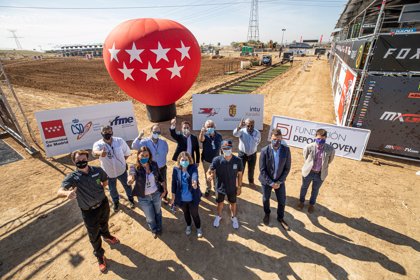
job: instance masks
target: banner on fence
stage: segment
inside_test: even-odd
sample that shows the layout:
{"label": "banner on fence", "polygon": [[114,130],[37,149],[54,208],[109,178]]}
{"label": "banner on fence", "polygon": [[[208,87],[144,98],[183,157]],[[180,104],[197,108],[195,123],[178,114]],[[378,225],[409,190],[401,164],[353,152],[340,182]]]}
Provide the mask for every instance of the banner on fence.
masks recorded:
{"label": "banner on fence", "polygon": [[255,122],[255,128],[259,130],[263,129],[264,96],[259,94],[193,94],[193,106],[192,110],[193,114],[193,130],[200,130],[203,126],[206,120],[213,120],[215,123],[218,130],[232,130],[237,127],[241,119],[252,118]]}
{"label": "banner on fence", "polygon": [[132,104],[129,100],[128,102],[122,102],[72,108],[36,112],[35,115],[42,140],[48,157],[69,153],[77,149],[91,149],[94,142],[102,138],[101,133],[101,127],[107,125],[112,126],[114,135],[122,138],[125,140],[133,140],[138,134],[138,130]]}
{"label": "banner on fence", "polygon": [[373,133],[368,145],[368,150],[416,158],[420,158],[420,77],[397,77],[375,76],[369,76],[366,80],[362,96],[357,109],[353,125],[357,127],[370,129]]}
{"label": "banner on fence", "polygon": [[327,143],[334,147],[337,156],[348,158],[356,160],[361,160],[366,149],[371,130],[340,126],[303,120],[280,116],[273,116],[272,119],[271,128],[277,128],[281,129],[283,137],[287,144],[294,147],[303,148],[308,144],[313,143],[315,139],[316,130],[321,129],[325,129],[327,132]]}

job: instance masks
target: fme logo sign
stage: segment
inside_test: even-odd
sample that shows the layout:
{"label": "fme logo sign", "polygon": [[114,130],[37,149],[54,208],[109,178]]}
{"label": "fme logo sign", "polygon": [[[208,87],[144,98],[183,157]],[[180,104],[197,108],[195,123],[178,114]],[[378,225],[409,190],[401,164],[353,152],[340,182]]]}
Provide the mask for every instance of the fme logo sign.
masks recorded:
{"label": "fme logo sign", "polygon": [[116,116],[111,122],[110,120],[110,125],[113,126],[124,125],[122,126],[132,124],[134,121],[134,117],[124,117]]}

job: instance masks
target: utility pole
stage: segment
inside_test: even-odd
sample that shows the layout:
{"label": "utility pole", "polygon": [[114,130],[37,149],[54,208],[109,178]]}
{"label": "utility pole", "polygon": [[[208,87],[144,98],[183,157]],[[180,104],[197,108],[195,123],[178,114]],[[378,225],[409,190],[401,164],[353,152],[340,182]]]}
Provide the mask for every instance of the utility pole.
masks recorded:
{"label": "utility pole", "polygon": [[287,30],[283,28],[282,31],[282,36],[281,45],[283,48],[283,44],[284,32]]}
{"label": "utility pole", "polygon": [[259,32],[258,13],[258,0],[252,0],[251,7],[249,23],[248,32],[247,41],[255,41],[255,42],[259,41]]}
{"label": "utility pole", "polygon": [[23,37],[18,37],[16,34],[17,30],[8,30],[12,33],[12,37],[8,37],[10,38],[14,38],[15,40],[15,44],[16,42],[17,48],[18,50],[22,50],[22,47],[20,43],[18,38],[22,38]]}

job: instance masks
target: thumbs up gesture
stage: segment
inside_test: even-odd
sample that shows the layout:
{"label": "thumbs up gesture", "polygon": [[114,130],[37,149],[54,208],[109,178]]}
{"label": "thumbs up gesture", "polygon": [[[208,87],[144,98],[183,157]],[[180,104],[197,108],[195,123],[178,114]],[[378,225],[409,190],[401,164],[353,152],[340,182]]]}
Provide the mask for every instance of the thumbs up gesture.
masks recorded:
{"label": "thumbs up gesture", "polygon": [[68,192],[67,198],[71,200],[75,199],[77,196],[77,192],[76,194],[77,190],[77,187],[74,188]]}
{"label": "thumbs up gesture", "polygon": [[102,149],[101,157],[105,157],[107,154],[106,148],[104,146]]}
{"label": "thumbs up gesture", "polygon": [[175,116],[171,121],[171,126],[176,126],[176,123],[177,121]]}

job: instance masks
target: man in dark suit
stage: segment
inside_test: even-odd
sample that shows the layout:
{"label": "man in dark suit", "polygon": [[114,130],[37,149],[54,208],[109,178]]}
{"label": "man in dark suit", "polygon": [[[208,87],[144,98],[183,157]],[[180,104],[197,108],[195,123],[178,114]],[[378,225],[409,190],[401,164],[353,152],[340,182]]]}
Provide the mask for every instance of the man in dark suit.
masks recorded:
{"label": "man in dark suit", "polygon": [[187,121],[183,121],[181,124],[181,132],[176,132],[176,117],[171,120],[170,133],[173,139],[177,142],[177,146],[174,154],[171,160],[177,161],[179,154],[184,151],[188,152],[192,157],[193,161],[195,162],[198,167],[200,158],[199,149],[199,145],[198,138],[194,135],[191,134],[191,124]]}
{"label": "man in dark suit", "polygon": [[271,132],[271,143],[262,149],[260,155],[260,170],[259,181],[261,182],[263,191],[263,206],[265,214],[263,221],[265,225],[269,225],[270,211],[270,198],[272,189],[274,189],[278,201],[277,212],[277,219],[285,230],[289,230],[289,226],[284,220],[284,215],[286,199],[286,191],[285,182],[291,167],[291,156],[289,148],[281,143],[282,137],[280,129],[273,129]]}

